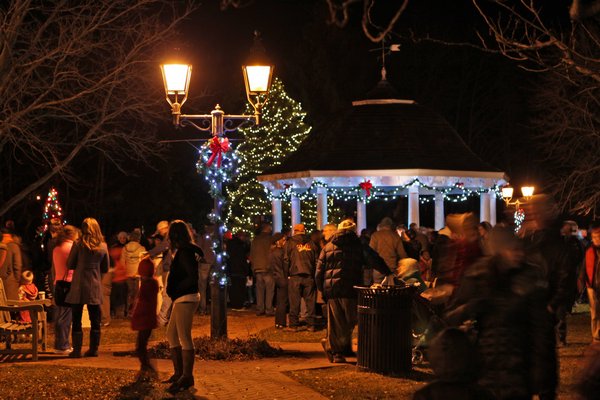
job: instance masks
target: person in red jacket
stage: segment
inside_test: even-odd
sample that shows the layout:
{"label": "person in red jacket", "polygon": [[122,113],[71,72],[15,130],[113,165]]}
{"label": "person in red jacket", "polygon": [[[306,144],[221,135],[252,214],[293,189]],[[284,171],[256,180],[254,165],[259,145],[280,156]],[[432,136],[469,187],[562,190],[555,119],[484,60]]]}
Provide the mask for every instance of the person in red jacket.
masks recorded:
{"label": "person in red jacket", "polygon": [[600,303],[599,299],[600,295],[600,223],[595,223],[591,228],[591,245],[586,251],[584,261],[584,268],[582,268],[582,274],[580,282],[586,287],[590,305],[591,323],[592,336],[593,342],[600,343]]}
{"label": "person in red jacket", "polygon": [[154,277],[154,264],[148,256],[140,261],[137,272],[141,278],[140,287],[135,300],[131,321],[132,329],[138,331],[136,346],[136,352],[141,364],[138,380],[146,380],[157,376],[156,370],[150,362],[147,349],[147,344],[153,329],[157,328],[157,304],[159,287],[158,282]]}

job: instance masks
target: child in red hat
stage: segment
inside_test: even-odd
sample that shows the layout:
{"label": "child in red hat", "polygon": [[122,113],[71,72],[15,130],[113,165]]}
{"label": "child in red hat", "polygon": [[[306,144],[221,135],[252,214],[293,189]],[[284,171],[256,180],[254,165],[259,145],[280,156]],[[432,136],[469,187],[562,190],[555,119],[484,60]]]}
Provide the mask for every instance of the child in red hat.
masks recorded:
{"label": "child in red hat", "polygon": [[141,284],[136,298],[133,312],[131,322],[132,329],[138,331],[138,335],[136,345],[136,351],[141,364],[138,380],[145,380],[156,377],[157,373],[155,367],[151,365],[147,349],[147,344],[153,329],[157,328],[157,297],[159,289],[158,281],[153,277],[154,273],[154,265],[150,258],[146,257],[139,262],[138,269],[138,273],[141,278]]}

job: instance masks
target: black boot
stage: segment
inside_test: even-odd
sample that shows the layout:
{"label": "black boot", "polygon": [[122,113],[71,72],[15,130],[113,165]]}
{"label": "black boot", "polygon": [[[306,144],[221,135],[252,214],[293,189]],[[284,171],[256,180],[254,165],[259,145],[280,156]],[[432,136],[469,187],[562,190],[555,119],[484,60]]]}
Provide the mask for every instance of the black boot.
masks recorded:
{"label": "black boot", "polygon": [[84,357],[98,357],[98,349],[100,342],[100,334],[101,334],[99,330],[91,330],[90,333],[90,345],[88,351],[85,352]]}
{"label": "black boot", "polygon": [[82,357],[81,352],[83,337],[83,332],[72,332],[72,342],[73,350],[69,355],[69,357],[74,358],[80,358]]}
{"label": "black boot", "polygon": [[194,386],[193,368],[195,359],[195,353],[193,349],[191,350],[183,350],[182,353],[183,369],[183,373],[179,380],[171,385],[167,390],[172,394],[186,390],[189,388]]}
{"label": "black boot", "polygon": [[179,345],[178,347],[174,347],[170,348],[170,354],[174,369],[174,374],[168,379],[162,382],[165,383],[171,383],[173,384],[177,382],[182,375],[183,371],[182,349]]}

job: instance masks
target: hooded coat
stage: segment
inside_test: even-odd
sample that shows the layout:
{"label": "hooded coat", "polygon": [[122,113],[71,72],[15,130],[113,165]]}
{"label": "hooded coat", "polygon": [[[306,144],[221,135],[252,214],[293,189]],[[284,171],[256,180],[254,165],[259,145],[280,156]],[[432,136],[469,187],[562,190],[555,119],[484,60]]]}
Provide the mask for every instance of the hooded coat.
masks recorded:
{"label": "hooded coat", "polygon": [[134,241],[130,241],[123,247],[121,255],[121,261],[125,267],[127,277],[134,277],[137,275],[137,271],[140,260],[140,254],[146,251],[145,247],[138,242]]}

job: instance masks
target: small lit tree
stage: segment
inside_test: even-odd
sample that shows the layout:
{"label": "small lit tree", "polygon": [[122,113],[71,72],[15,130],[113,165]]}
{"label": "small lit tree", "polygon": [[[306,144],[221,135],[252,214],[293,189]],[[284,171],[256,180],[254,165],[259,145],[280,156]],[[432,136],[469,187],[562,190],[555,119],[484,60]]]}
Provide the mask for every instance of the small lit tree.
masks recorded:
{"label": "small lit tree", "polygon": [[284,159],[299,148],[300,143],[310,134],[311,128],[304,121],[306,114],[302,109],[301,104],[288,96],[280,79],[275,78],[271,88],[268,101],[263,110],[260,125],[239,130],[244,134],[244,140],[237,150],[240,166],[237,174],[233,180],[233,188],[227,193],[229,208],[227,223],[228,227],[234,232],[241,230],[252,232],[255,228],[255,217],[270,214],[270,204],[263,186],[255,178],[268,168],[281,164]]}
{"label": "small lit tree", "polygon": [[42,234],[48,230],[50,224],[53,219],[59,219],[62,225],[66,224],[65,223],[64,217],[60,203],[58,199],[58,194],[57,190],[52,186],[49,191],[45,202],[42,219],[43,219],[43,229]]}

